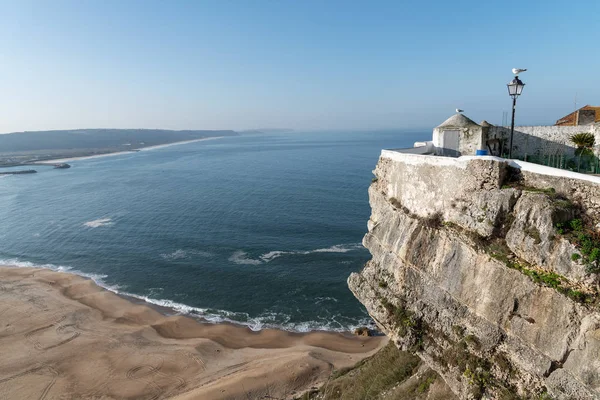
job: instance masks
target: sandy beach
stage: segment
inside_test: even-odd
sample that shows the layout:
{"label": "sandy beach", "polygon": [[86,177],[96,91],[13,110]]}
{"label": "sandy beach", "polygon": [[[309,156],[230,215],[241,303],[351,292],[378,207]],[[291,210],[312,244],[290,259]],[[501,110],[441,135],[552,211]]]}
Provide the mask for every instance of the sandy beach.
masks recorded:
{"label": "sandy beach", "polygon": [[146,305],[133,303],[96,285],[93,281],[76,275],[35,268],[0,267],[0,399],[165,399],[225,399],[292,398],[325,381],[333,370],[350,366],[374,353],[388,341],[385,337],[357,337],[338,333],[318,332],[300,334],[271,329],[254,332],[245,327],[228,324],[207,324],[182,316],[166,316]]}
{"label": "sandy beach", "polygon": [[163,148],[177,145],[181,145],[186,144],[203,141],[219,139],[224,136],[219,136],[217,137],[212,137],[195,139],[191,140],[181,141],[151,146],[137,148],[129,150],[105,153],[86,156],[74,157],[37,161],[31,164],[53,164],[62,163],[80,160],[92,159],[113,156],[129,154],[134,154],[141,151],[145,151]]}

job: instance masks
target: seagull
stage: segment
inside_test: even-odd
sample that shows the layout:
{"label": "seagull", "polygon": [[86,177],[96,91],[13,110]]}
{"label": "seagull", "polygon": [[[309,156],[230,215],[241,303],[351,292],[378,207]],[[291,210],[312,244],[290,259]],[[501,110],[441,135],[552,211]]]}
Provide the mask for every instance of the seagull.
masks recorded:
{"label": "seagull", "polygon": [[527,69],[513,68],[512,70],[513,74],[518,75],[519,73],[527,71]]}
{"label": "seagull", "polygon": [[465,110],[459,109],[457,108],[456,111],[456,113],[461,113]]}

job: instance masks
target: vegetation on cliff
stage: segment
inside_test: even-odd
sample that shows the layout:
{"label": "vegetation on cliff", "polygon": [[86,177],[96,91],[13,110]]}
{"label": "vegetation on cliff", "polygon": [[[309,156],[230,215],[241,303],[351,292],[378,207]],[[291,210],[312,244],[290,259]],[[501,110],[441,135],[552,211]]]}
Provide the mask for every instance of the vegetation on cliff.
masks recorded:
{"label": "vegetation on cliff", "polygon": [[557,223],[556,226],[558,234],[564,235],[569,240],[576,245],[580,253],[573,253],[571,257],[574,261],[581,260],[586,266],[589,273],[600,273],[600,233],[595,230],[590,226],[586,226],[580,217],[564,223]]}
{"label": "vegetation on cliff", "polygon": [[353,367],[334,372],[328,381],[319,389],[305,394],[301,400],[360,400],[369,399],[402,400],[451,400],[456,398],[440,377],[434,371],[430,369],[416,356],[408,352],[400,350],[391,342],[372,357],[364,360]]}

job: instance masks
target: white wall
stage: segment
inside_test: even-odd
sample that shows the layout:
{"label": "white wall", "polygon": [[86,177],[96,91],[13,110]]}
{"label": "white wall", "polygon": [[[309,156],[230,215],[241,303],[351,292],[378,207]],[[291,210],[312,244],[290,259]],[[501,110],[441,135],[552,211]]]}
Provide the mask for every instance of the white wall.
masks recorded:
{"label": "white wall", "polygon": [[[513,155],[519,157],[526,155],[546,155],[563,154],[569,156],[574,155],[575,147],[570,141],[570,137],[574,134],[585,132],[595,133],[596,139],[596,154],[600,145],[600,129],[598,124],[594,125],[578,126],[515,126],[513,142]],[[499,138],[509,140],[510,134],[510,127],[491,126],[489,132],[488,139]]]}
{"label": "white wall", "polygon": [[427,165],[435,167],[451,167],[461,169],[466,169],[471,161],[476,160],[480,160],[502,162],[506,162],[512,167],[520,169],[521,171],[530,172],[534,174],[557,177],[589,182],[596,184],[600,186],[600,176],[597,176],[569,171],[518,160],[510,160],[499,157],[489,156],[463,156],[456,158],[402,153],[392,150],[382,150],[380,157],[403,163],[409,165]]}

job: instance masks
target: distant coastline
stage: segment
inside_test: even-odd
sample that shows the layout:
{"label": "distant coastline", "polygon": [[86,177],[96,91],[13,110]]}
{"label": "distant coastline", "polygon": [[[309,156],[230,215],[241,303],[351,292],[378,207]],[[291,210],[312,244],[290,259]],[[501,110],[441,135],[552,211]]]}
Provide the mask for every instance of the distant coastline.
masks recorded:
{"label": "distant coastline", "polygon": [[138,148],[125,151],[118,151],[92,155],[78,156],[37,161],[32,163],[34,165],[41,165],[62,163],[81,160],[100,158],[104,157],[121,155],[137,153],[138,152],[152,150],[161,148],[197,142],[224,138],[224,135],[219,137],[211,137],[175,142],[169,143]]}
{"label": "distant coastline", "polygon": [[232,130],[185,130],[179,131],[156,129],[79,129],[75,130],[20,132],[5,134],[0,134],[0,167],[12,167],[26,165],[45,165],[63,161],[68,161],[94,157],[129,153],[171,145],[187,143],[214,138],[233,136],[239,136],[239,133]]}

